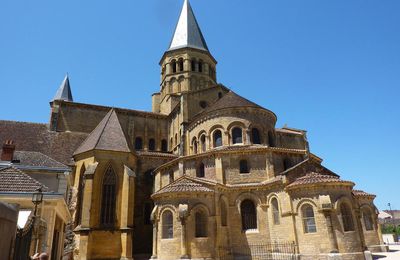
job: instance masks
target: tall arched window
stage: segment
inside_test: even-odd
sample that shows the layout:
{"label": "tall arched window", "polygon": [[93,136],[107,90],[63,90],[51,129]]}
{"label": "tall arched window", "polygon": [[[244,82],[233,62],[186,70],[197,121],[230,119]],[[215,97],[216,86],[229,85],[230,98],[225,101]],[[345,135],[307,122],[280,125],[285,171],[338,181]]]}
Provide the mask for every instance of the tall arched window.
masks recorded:
{"label": "tall arched window", "polygon": [[275,138],[272,132],[270,130],[268,133],[268,142],[270,147],[275,147]]}
{"label": "tall arched window", "polygon": [[196,61],[197,60],[193,59],[191,61],[191,71],[196,71]]}
{"label": "tall arched window", "polygon": [[226,204],[222,199],[221,202],[221,206],[220,204],[221,214],[221,226],[227,226],[227,209]]}
{"label": "tall arched window", "polygon": [[140,137],[136,137],[135,140],[135,150],[141,150],[143,149],[143,145],[142,138]]}
{"label": "tall arched window", "polygon": [[203,134],[200,138],[201,150],[203,152],[207,151],[206,150],[206,136],[204,135]]}
{"label": "tall arched window", "polygon": [[195,213],[195,237],[207,237],[207,216],[201,211],[199,211]]}
{"label": "tall arched window", "polygon": [[182,72],[184,69],[184,63],[183,59],[179,59],[178,63],[179,67],[179,71]]}
{"label": "tall arched window", "polygon": [[291,167],[291,163],[289,158],[284,158],[283,163],[284,170],[286,170],[290,168]]}
{"label": "tall arched window", "polygon": [[178,143],[178,136],[179,135],[175,134],[175,147]]}
{"label": "tall arched window", "polygon": [[240,204],[242,223],[242,228],[244,231],[247,230],[257,229],[257,215],[255,206],[252,200],[246,199]]}
{"label": "tall arched window", "polygon": [[194,137],[192,141],[193,153],[193,154],[197,154],[198,150],[197,141],[198,140]]}
{"label": "tall arched window", "polygon": [[214,133],[213,138],[214,136],[213,140],[214,138],[214,147],[217,147],[222,146],[222,132],[220,130],[216,130]]}
{"label": "tall arched window", "polygon": [[201,178],[205,177],[205,167],[204,163],[200,163],[197,169],[196,173],[196,177],[200,177]]}
{"label": "tall arched window", "polygon": [[203,61],[201,60],[199,60],[198,65],[198,70],[199,72],[203,72]]}
{"label": "tall arched window", "polygon": [[175,182],[174,181],[174,173],[175,172],[171,171],[169,173],[169,183]]}
{"label": "tall arched window", "polygon": [[167,140],[163,139],[161,142],[161,151],[163,152],[167,152],[168,151],[168,147]]}
{"label": "tall arched window", "polygon": [[362,212],[364,222],[365,230],[368,231],[374,230],[372,216],[371,211],[368,209],[364,209]]}
{"label": "tall arched window", "polygon": [[304,230],[305,233],[313,233],[317,232],[316,225],[313,208],[311,205],[307,204],[306,204],[302,206],[302,211],[301,209],[302,215]]}
{"label": "tall arched window", "polygon": [[171,149],[174,147],[173,140],[172,136],[170,139],[170,143]]}
{"label": "tall arched window", "polygon": [[261,140],[259,132],[260,131],[256,128],[252,128],[252,143],[255,144],[261,144]]}
{"label": "tall arched window", "polygon": [[82,164],[79,175],[78,191],[77,202],[75,217],[75,224],[76,226],[81,224],[81,220],[82,218],[81,213],[82,215],[83,196],[84,190],[84,174],[86,170],[84,164]]}
{"label": "tall arched window", "polygon": [[171,211],[167,210],[163,213],[162,218],[162,238],[164,239],[168,239],[173,238],[173,215]]}
{"label": "tall arched window", "polygon": [[155,141],[152,137],[150,140],[149,138],[148,148],[150,151],[154,151],[156,149],[155,145]]}
{"label": "tall arched window", "polygon": [[243,143],[242,136],[242,129],[238,127],[234,127],[236,128],[233,128],[232,133],[232,140],[233,144],[236,144]]}
{"label": "tall arched window", "polygon": [[249,173],[249,169],[247,160],[240,160],[239,164],[240,172],[241,173]]}
{"label": "tall arched window", "polygon": [[177,65],[175,60],[174,59],[171,63],[172,71],[174,73],[178,72],[177,71]]}
{"label": "tall arched window", "polygon": [[343,229],[345,232],[348,231],[354,231],[353,215],[352,214],[351,209],[346,203],[342,203],[340,207],[341,216],[343,225]]}
{"label": "tall arched window", "polygon": [[116,198],[117,181],[117,177],[115,173],[111,167],[109,167],[103,177],[102,186],[102,198],[101,203],[102,201],[101,207],[100,222],[102,226],[112,227],[115,223]]}
{"label": "tall arched window", "polygon": [[276,198],[273,198],[271,201],[272,210],[273,222],[275,225],[279,225],[280,223],[280,216],[278,202]]}

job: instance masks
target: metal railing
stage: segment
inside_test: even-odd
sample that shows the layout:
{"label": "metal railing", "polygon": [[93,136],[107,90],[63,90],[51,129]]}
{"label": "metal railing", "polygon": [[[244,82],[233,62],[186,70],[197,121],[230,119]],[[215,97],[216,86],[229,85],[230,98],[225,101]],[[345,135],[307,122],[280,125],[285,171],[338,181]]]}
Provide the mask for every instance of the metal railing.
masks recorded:
{"label": "metal railing", "polygon": [[251,244],[238,246],[226,247],[219,247],[219,259],[222,260],[293,260],[297,259],[296,256],[296,247],[294,242],[268,242],[270,243],[256,244]]}

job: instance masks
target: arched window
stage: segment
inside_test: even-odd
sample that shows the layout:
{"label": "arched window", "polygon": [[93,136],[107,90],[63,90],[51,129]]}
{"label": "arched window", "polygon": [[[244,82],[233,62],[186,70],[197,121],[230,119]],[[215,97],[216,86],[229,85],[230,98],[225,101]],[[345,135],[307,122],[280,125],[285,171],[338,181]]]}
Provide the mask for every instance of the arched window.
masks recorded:
{"label": "arched window", "polygon": [[241,211],[242,223],[242,228],[244,231],[247,230],[257,229],[257,215],[255,206],[252,200],[247,199],[242,202],[240,207]]}
{"label": "arched window", "polygon": [[222,199],[221,202],[221,206],[220,204],[221,214],[221,226],[227,226],[227,209],[226,204]]}
{"label": "arched window", "polygon": [[207,216],[202,212],[200,211],[195,213],[195,237],[207,237]]}
{"label": "arched window", "polygon": [[199,72],[203,72],[203,62],[201,59],[198,63],[198,70]]}
{"label": "arched window", "polygon": [[193,59],[191,61],[191,69],[192,71],[196,71],[196,61],[197,60]]}
{"label": "arched window", "polygon": [[365,209],[362,211],[364,223],[365,229],[367,231],[369,231],[374,230],[372,217],[371,215],[371,211],[369,209]]}
{"label": "arched window", "polygon": [[143,149],[143,145],[142,138],[140,137],[136,137],[135,140],[135,150],[141,150]]}
{"label": "arched window", "polygon": [[177,65],[175,60],[174,59],[171,63],[172,71],[174,73],[178,72],[177,71]]}
{"label": "arched window", "polygon": [[272,132],[270,130],[268,133],[268,142],[270,147],[275,147],[275,138]]}
{"label": "arched window", "polygon": [[284,158],[283,163],[284,170],[286,170],[290,168],[291,167],[291,163],[289,158]]}
{"label": "arched window", "polygon": [[307,204],[306,204],[302,206],[302,211],[301,209],[302,215],[304,230],[305,233],[313,233],[317,232],[316,225],[313,208],[311,205]]}
{"label": "arched window", "polygon": [[178,143],[178,136],[179,135],[175,134],[175,147]]}
{"label": "arched window", "polygon": [[348,231],[354,231],[353,215],[352,214],[351,209],[346,203],[342,203],[340,207],[341,216],[342,220],[343,228],[345,232]]}
{"label": "arched window", "polygon": [[204,135],[203,134],[200,138],[201,147],[201,151],[204,152],[206,151],[206,136]]}
{"label": "arched window", "polygon": [[84,165],[83,163],[80,170],[79,177],[77,203],[75,217],[75,224],[76,226],[81,224],[81,223],[82,215],[81,217],[82,211],[83,200],[84,186],[84,174],[86,170]]}
{"label": "arched window", "polygon": [[273,218],[273,222],[275,225],[279,225],[280,223],[280,216],[278,202],[276,198],[274,198],[271,200],[272,214]]}
{"label": "arched window", "polygon": [[257,128],[252,128],[252,143],[255,144],[261,144],[261,141],[259,131]]}
{"label": "arched window", "polygon": [[243,142],[242,137],[242,129],[238,127],[234,127],[236,128],[233,128],[232,133],[232,140],[233,144],[238,144]]}
{"label": "arched window", "polygon": [[168,239],[173,238],[173,215],[171,211],[167,210],[163,213],[162,218],[162,238],[164,239]]}
{"label": "arched window", "polygon": [[109,167],[103,177],[102,188],[102,198],[101,203],[102,201],[101,207],[100,222],[102,226],[112,227],[114,225],[115,221],[116,199],[117,177],[112,168]]}
{"label": "arched window", "polygon": [[179,67],[179,71],[182,72],[184,69],[184,64],[183,59],[179,59],[178,63]]}
{"label": "arched window", "polygon": [[161,151],[163,152],[167,152],[168,151],[168,147],[167,140],[163,139],[161,142]]}
{"label": "arched window", "polygon": [[239,166],[240,169],[240,173],[249,173],[249,169],[247,160],[240,160],[239,164],[240,168]]}
{"label": "arched window", "polygon": [[155,141],[152,137],[150,140],[149,138],[148,148],[150,151],[154,151],[156,149],[155,146]]}
{"label": "arched window", "polygon": [[205,177],[205,167],[204,163],[200,163],[197,169],[196,173],[196,177],[200,177],[201,178]]}
{"label": "arched window", "polygon": [[194,137],[192,141],[193,153],[193,154],[197,154],[198,150],[197,141],[198,140]]}
{"label": "arched window", "polygon": [[171,171],[169,173],[169,183],[175,182],[174,181],[174,173],[175,172]]}
{"label": "arched window", "polygon": [[217,147],[222,146],[222,132],[220,130],[216,130],[214,133],[213,138],[214,136],[213,140],[214,138],[214,147]]}

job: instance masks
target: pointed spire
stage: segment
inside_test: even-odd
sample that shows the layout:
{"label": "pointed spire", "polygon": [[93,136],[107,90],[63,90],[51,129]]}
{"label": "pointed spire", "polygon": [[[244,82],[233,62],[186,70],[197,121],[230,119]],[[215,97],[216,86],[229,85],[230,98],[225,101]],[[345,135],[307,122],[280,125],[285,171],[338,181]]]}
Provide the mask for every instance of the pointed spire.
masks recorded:
{"label": "pointed spire", "polygon": [[73,99],[70,86],[68,74],[67,74],[64,79],[56,93],[56,94],[53,99],[53,101],[56,100],[60,100],[73,102]]}
{"label": "pointed spire", "polygon": [[184,0],[184,2],[180,16],[172,39],[170,44],[169,49],[170,50],[181,48],[188,47],[209,51],[205,40],[195,17],[193,11],[189,2],[189,0]]}

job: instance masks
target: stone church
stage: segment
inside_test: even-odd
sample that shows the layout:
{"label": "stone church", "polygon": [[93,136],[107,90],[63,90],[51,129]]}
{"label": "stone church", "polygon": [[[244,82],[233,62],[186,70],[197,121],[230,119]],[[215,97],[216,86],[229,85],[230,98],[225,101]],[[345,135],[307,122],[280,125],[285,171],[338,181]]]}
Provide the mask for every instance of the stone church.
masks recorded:
{"label": "stone church", "polygon": [[340,177],[322,165],[322,159],[310,151],[306,131],[287,127],[276,128],[277,114],[244,98],[217,81],[217,62],[210,52],[188,0],[185,1],[170,44],[160,60],[160,90],[152,95],[152,111],[148,112],[73,102],[68,76],[64,80],[51,104],[51,116],[49,124],[43,125],[28,123],[0,121],[0,129],[8,129],[0,134],[0,142],[7,138],[15,141],[17,148],[38,150],[71,167],[71,192],[70,201],[74,235],[74,259],[265,259],[256,257],[257,252],[272,255],[284,252],[309,256],[311,260],[330,253],[346,254],[346,259],[364,259],[364,250],[380,250],[376,245],[382,244],[377,218],[377,210],[373,202],[375,195],[354,189],[355,184]]}

